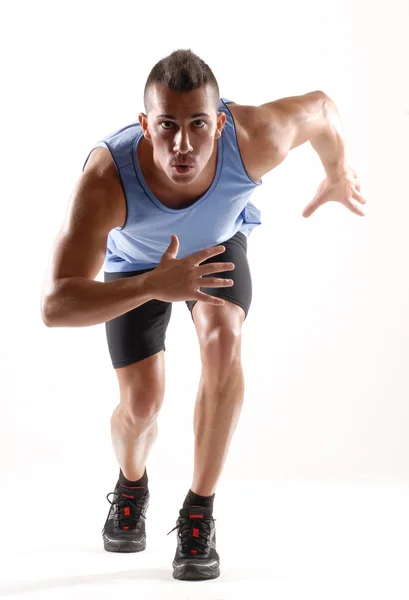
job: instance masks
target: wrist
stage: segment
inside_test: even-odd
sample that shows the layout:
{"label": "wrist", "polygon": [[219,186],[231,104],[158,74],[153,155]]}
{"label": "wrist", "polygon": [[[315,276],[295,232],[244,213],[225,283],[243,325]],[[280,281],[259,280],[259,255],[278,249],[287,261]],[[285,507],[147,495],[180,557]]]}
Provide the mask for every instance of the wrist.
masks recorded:
{"label": "wrist", "polygon": [[145,295],[148,301],[155,299],[157,294],[157,285],[156,278],[154,273],[155,269],[151,270],[153,271],[149,271],[139,276],[135,277],[135,279],[139,279],[139,283],[143,289]]}
{"label": "wrist", "polygon": [[326,173],[326,177],[327,181],[331,183],[336,182],[346,177],[348,173],[348,169],[347,165],[342,164],[344,165],[336,165],[332,168],[325,169]]}

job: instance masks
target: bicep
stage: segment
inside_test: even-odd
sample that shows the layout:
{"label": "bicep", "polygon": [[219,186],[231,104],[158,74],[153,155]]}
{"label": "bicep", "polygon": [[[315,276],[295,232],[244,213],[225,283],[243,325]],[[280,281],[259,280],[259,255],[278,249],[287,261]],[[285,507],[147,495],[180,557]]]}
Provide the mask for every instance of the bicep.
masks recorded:
{"label": "bicep", "polygon": [[84,172],[75,186],[69,202],[65,219],[52,248],[51,256],[46,278],[44,293],[50,293],[60,279],[71,277],[79,277],[94,280],[101,268],[105,257],[108,232],[117,226],[121,226],[120,213],[118,205],[117,187],[101,175],[93,172]]}
{"label": "bicep", "polygon": [[258,146],[265,160],[270,161],[272,168],[282,162],[291,150],[303,144],[324,131],[326,126],[325,105],[326,95],[320,91],[315,91],[303,95],[284,98],[258,106],[259,117],[257,121],[257,130]]}

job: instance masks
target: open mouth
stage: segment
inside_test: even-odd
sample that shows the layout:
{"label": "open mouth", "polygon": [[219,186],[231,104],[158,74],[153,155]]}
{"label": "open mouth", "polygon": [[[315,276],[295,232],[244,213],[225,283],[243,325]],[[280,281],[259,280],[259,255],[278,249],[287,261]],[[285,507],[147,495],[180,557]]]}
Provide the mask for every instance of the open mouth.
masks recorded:
{"label": "open mouth", "polygon": [[187,173],[194,167],[186,165],[174,165],[173,168],[177,173]]}

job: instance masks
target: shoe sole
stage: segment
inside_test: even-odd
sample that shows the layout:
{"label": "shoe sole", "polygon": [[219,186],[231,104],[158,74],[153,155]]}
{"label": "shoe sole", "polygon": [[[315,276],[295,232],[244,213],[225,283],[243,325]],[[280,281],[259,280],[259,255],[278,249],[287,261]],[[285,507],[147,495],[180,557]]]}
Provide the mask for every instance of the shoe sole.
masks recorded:
{"label": "shoe sole", "polygon": [[203,580],[214,579],[220,576],[220,569],[218,565],[210,566],[203,565],[196,563],[185,563],[180,565],[175,564],[171,565],[174,567],[173,576],[175,579],[182,580]]}
{"label": "shoe sole", "polygon": [[122,553],[138,552],[142,551],[146,549],[146,537],[138,541],[134,540],[116,540],[111,538],[104,534],[103,536],[104,548],[106,551],[113,552],[124,552]]}

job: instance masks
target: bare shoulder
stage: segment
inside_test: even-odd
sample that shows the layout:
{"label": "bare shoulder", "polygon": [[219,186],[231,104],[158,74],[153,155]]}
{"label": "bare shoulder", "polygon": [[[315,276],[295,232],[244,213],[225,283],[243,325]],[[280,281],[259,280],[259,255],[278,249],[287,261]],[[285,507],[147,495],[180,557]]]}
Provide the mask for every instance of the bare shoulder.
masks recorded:
{"label": "bare shoulder", "polygon": [[257,106],[228,103],[227,105],[233,117],[236,130],[238,143],[242,159],[247,172],[250,177],[253,181],[257,182],[270,170],[261,163],[259,154],[257,151],[257,135],[260,119],[260,115]]}
{"label": "bare shoulder", "polygon": [[88,171],[92,169],[98,173],[107,175],[111,174],[113,175],[116,170],[116,167],[111,154],[107,148],[103,147],[97,147],[92,150],[84,167],[84,172]]}
{"label": "bare shoulder", "polygon": [[68,277],[80,277],[90,279],[94,279],[103,265],[106,251],[108,234],[113,228],[124,225],[126,214],[126,205],[115,165],[109,155],[109,151],[103,148],[97,148],[92,151],[71,195],[64,221],[54,243],[43,289],[44,296],[54,293],[58,282]]}
{"label": "bare shoulder", "polygon": [[90,176],[95,183],[96,186],[102,184],[108,188],[110,193],[105,196],[107,204],[106,208],[114,218],[115,226],[122,227],[126,219],[126,202],[123,190],[117,168],[111,154],[107,148],[103,147],[97,147],[91,151],[85,166],[82,177],[86,177]]}
{"label": "bare shoulder", "polygon": [[272,170],[282,162],[288,154],[290,150],[304,143],[324,130],[326,121],[324,107],[327,96],[320,90],[301,95],[283,98],[257,106],[228,104],[235,121],[240,150],[248,172],[256,180]]}

